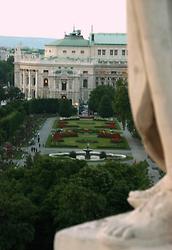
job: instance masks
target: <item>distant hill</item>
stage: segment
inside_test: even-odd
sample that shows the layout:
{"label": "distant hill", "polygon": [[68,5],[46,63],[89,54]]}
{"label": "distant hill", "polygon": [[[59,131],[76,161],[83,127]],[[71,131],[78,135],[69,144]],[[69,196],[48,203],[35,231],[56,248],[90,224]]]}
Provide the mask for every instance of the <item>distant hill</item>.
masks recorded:
{"label": "distant hill", "polygon": [[19,45],[21,45],[23,47],[28,47],[32,48],[43,49],[45,44],[51,43],[53,41],[57,39],[51,38],[40,38],[24,37],[0,36],[0,47],[7,47],[14,48]]}

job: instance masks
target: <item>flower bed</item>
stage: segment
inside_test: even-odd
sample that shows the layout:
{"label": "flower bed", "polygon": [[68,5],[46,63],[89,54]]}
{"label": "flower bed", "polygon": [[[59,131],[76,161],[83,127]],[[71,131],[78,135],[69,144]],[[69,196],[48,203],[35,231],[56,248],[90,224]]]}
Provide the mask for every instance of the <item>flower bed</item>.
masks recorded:
{"label": "flower bed", "polygon": [[66,137],[77,137],[78,136],[77,132],[73,131],[65,131],[63,132],[55,132],[52,137],[54,141],[59,142],[63,142],[64,141],[63,138]]}
{"label": "flower bed", "polygon": [[55,132],[57,133],[54,133],[52,138],[53,140],[54,141],[59,142],[63,142],[64,141],[61,134],[59,132]]}
{"label": "flower bed", "polygon": [[119,133],[111,133],[106,131],[102,131],[98,133],[97,136],[98,137],[103,138],[107,138],[114,139],[114,141],[117,140],[115,141],[120,141],[121,139],[121,137]]}
{"label": "flower bed", "polygon": [[115,129],[116,125],[115,127],[115,122],[106,122],[106,128],[113,129]]}
{"label": "flower bed", "polygon": [[78,136],[77,132],[73,131],[74,130],[71,130],[67,131],[61,132],[62,137],[77,137]]}
{"label": "flower bed", "polygon": [[73,119],[69,120],[62,119],[56,123],[53,130],[48,142],[45,146],[56,147],[69,147],[76,147],[83,148],[83,145],[90,144],[93,149],[100,148],[128,148],[128,145],[126,145],[125,140],[116,129],[119,127],[118,122],[112,119],[111,120],[105,119],[100,119],[100,121],[90,120],[85,120],[81,119],[77,121]]}
{"label": "flower bed", "polygon": [[64,120],[60,120],[57,125],[59,128],[63,128],[66,127],[68,122]]}
{"label": "flower bed", "polygon": [[112,144],[113,143],[116,143],[121,142],[121,137],[115,137],[111,139]]}

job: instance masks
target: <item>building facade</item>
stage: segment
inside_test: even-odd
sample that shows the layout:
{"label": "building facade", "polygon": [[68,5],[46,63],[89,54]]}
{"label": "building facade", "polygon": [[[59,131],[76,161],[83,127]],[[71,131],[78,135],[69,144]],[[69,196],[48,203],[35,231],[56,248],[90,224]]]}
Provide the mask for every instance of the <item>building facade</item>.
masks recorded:
{"label": "building facade", "polygon": [[16,48],[15,55],[15,86],[20,88],[27,99],[36,98],[69,98],[75,106],[81,103],[87,103],[90,93],[96,86],[103,85],[110,85],[115,87],[115,82],[120,78],[126,79],[127,75],[127,42],[126,34],[104,33],[91,33],[88,40],[83,38],[80,30],[74,31],[63,38],[45,46],[44,55],[34,53],[28,54],[22,52],[20,48]]}

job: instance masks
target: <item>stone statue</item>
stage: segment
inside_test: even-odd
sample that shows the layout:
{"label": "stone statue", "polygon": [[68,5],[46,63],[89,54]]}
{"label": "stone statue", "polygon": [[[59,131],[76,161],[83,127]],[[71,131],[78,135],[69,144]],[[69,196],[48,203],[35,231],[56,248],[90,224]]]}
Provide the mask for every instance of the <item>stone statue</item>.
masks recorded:
{"label": "stone statue", "polygon": [[128,58],[129,66],[129,92],[133,115],[136,126],[140,134],[147,152],[151,157],[166,174],[164,178],[156,185],[149,190],[130,192],[128,200],[135,209],[134,211],[124,214],[103,219],[98,221],[87,223],[62,231],[56,235],[55,246],[55,250],[86,250],[90,249],[95,250],[156,250],[168,250],[172,249],[172,54],[172,0],[128,0],[127,10],[128,20],[128,48],[129,54]]}

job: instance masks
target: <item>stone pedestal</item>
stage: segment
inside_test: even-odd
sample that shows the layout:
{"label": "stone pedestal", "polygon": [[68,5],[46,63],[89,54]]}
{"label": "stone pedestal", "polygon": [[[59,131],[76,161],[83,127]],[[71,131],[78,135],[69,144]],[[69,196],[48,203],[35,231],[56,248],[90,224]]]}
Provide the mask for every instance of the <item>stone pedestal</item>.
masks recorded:
{"label": "stone pedestal", "polygon": [[172,203],[171,199],[172,191],[164,191],[159,193],[138,208],[131,212],[123,214],[117,216],[113,216],[95,221],[86,223],[66,229],[57,233],[55,237],[54,250],[172,250],[172,212],[171,207]]}

